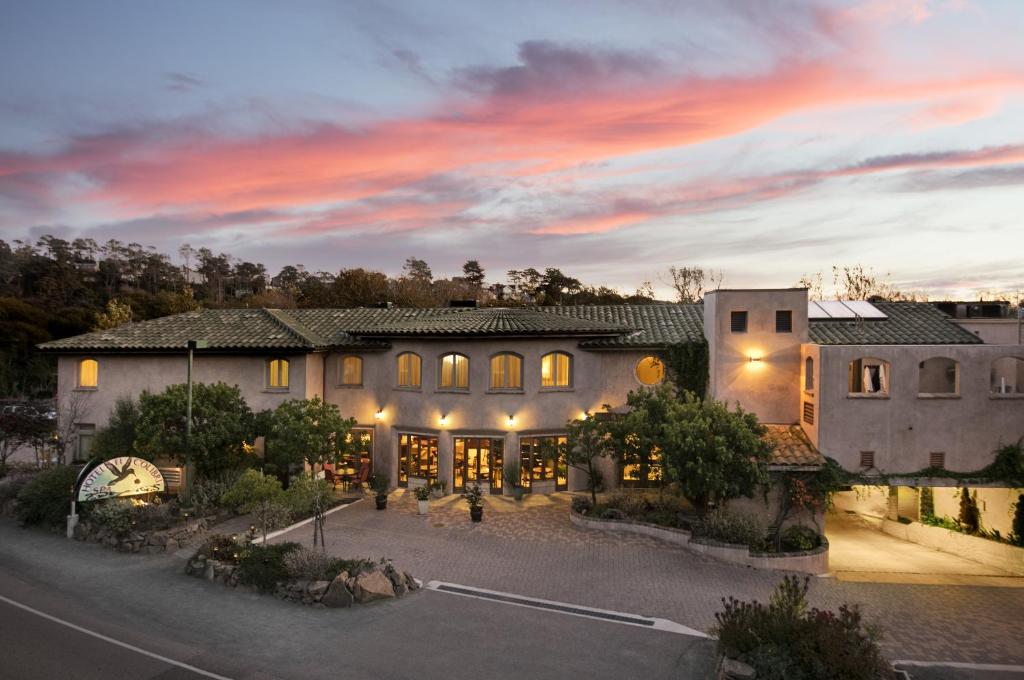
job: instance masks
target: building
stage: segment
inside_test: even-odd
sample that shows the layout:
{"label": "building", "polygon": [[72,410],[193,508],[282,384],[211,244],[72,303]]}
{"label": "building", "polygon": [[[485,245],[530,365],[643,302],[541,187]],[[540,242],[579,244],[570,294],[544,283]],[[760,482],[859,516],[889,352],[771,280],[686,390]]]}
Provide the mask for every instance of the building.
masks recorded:
{"label": "building", "polygon": [[[454,492],[474,480],[499,493],[504,463],[515,455],[522,461],[523,483],[535,492],[583,489],[585,477],[543,453],[565,433],[566,422],[610,406],[621,409],[630,391],[665,379],[658,352],[678,342],[709,342],[709,395],[756,412],[779,444],[773,466],[813,469],[828,455],[849,470],[908,475],[932,466],[971,471],[987,465],[996,447],[1024,436],[1024,347],[986,344],[937,308],[926,303],[808,302],[806,289],[710,291],[703,303],[519,308],[202,310],[46,343],[41,349],[59,354],[59,392],[84,395],[80,453],[85,454],[91,433],[103,426],[117,398],[184,382],[186,341],[205,340],[208,348],[196,354],[194,380],[238,385],[253,410],[272,408],[288,399],[320,396],[356,419],[372,465],[402,487],[440,479]],[[657,463],[626,471],[604,460],[606,486],[650,483],[658,476]]]}

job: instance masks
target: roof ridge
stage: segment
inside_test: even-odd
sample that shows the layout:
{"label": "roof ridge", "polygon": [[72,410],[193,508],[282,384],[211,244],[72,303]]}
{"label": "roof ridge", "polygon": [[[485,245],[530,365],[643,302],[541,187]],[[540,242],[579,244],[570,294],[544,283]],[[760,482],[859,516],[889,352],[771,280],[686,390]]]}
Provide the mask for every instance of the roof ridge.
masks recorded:
{"label": "roof ridge", "polygon": [[261,308],[264,313],[280,326],[314,348],[328,346],[329,341],[299,321],[282,309],[266,308]]}

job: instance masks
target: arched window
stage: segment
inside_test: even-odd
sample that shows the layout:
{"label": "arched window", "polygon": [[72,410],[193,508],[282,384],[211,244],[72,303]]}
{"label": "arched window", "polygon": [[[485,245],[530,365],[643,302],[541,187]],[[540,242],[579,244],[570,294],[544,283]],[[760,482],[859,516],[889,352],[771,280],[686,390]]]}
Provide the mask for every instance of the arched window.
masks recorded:
{"label": "arched window", "polygon": [[806,357],[804,364],[804,391],[813,391],[814,387],[814,361],[812,357]]}
{"label": "arched window", "polygon": [[1016,357],[1003,357],[993,361],[991,373],[991,393],[1005,395],[1024,394],[1024,358]]}
{"label": "arched window", "polygon": [[848,391],[850,395],[865,396],[885,396],[889,394],[890,369],[889,363],[883,360],[872,358],[859,358],[849,362]]}
{"label": "arched window", "polygon": [[541,360],[541,387],[572,387],[572,356],[567,353],[558,351],[544,355]]}
{"label": "arched window", "polygon": [[644,385],[649,386],[655,385],[663,380],[665,373],[665,369],[664,365],[660,359],[654,356],[646,356],[636,363],[635,370],[635,375],[638,381]]}
{"label": "arched window", "polygon": [[358,356],[351,355],[342,357],[341,362],[341,369],[340,384],[346,386],[360,386],[363,382],[362,375],[363,359]]}
{"label": "arched window", "polygon": [[490,360],[490,389],[522,390],[522,359],[520,355],[509,352],[503,352],[492,356]]}
{"label": "arched window", "polygon": [[421,388],[421,359],[419,355],[411,352],[405,352],[397,355],[397,385],[400,387],[417,388]]}
{"label": "arched window", "polygon": [[81,359],[78,368],[78,387],[82,389],[94,389],[98,387],[98,361],[91,358]]}
{"label": "arched window", "polygon": [[441,356],[439,363],[439,372],[438,389],[448,389],[469,390],[469,359],[464,355],[456,353],[449,353]]}
{"label": "arched window", "polygon": [[282,358],[276,358],[268,361],[267,382],[267,388],[272,389],[288,390],[289,385],[289,360]]}
{"label": "arched window", "polygon": [[919,363],[919,395],[954,395],[959,394],[959,363],[952,359],[944,357],[933,357]]}

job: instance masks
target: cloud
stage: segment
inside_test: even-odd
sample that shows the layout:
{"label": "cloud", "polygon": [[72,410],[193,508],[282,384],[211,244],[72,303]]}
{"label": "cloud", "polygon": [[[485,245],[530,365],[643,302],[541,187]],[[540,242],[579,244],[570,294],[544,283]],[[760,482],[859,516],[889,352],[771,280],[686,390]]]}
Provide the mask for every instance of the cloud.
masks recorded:
{"label": "cloud", "polygon": [[169,72],[164,74],[165,89],[176,92],[189,92],[195,89],[203,87],[207,84],[204,81],[193,75],[179,72]]}

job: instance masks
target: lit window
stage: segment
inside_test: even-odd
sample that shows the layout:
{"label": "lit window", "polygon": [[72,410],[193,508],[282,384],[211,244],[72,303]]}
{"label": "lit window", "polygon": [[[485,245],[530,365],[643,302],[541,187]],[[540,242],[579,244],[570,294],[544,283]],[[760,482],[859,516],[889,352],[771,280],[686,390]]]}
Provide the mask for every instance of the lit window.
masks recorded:
{"label": "lit window", "polygon": [[542,357],[541,368],[541,387],[570,387],[572,383],[571,368],[572,359],[571,355],[561,352],[552,352]]}
{"label": "lit window", "polygon": [[661,360],[654,356],[646,356],[637,363],[635,371],[637,379],[643,384],[649,386],[654,385],[662,381],[664,377],[665,371],[664,365]]}
{"label": "lit window", "polygon": [[442,356],[440,362],[440,373],[438,386],[443,389],[469,389],[469,358],[460,354],[450,353]]}
{"label": "lit window", "polygon": [[534,482],[555,481],[555,490],[567,490],[568,468],[565,455],[568,439],[564,436],[543,436],[541,437],[525,437],[520,439],[520,462],[521,486],[525,488],[531,488]]}
{"label": "lit window", "polygon": [[397,360],[397,365],[398,377],[397,382],[399,387],[404,387],[419,388],[421,385],[421,360],[418,355],[410,352],[406,352],[398,355]]}
{"label": "lit window", "polygon": [[342,358],[341,367],[341,384],[350,386],[355,385],[362,385],[362,359],[357,356],[346,356]]}
{"label": "lit window", "polygon": [[267,384],[270,389],[288,389],[289,385],[289,361],[286,359],[273,359],[268,362],[268,377]]}
{"label": "lit window", "polygon": [[94,359],[84,359],[79,363],[78,382],[78,387],[90,389],[98,387],[98,361]]}
{"label": "lit window", "polygon": [[490,389],[522,389],[522,360],[519,355],[511,353],[501,353],[492,357],[490,361]]}

